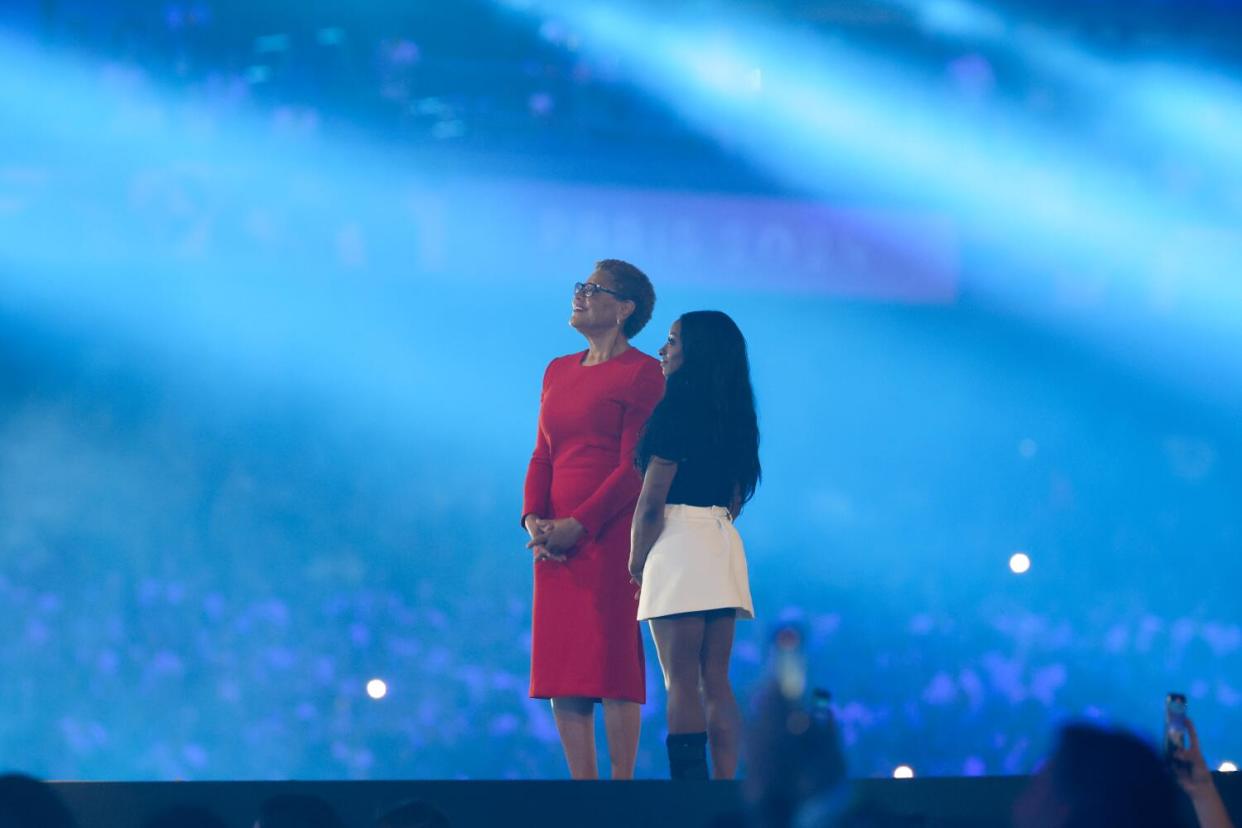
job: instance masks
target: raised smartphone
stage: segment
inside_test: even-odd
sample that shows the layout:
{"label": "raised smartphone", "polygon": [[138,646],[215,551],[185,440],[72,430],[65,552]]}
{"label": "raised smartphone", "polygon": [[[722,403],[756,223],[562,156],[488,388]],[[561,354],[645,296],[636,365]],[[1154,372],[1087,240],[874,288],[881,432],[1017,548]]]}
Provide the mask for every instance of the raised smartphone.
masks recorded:
{"label": "raised smartphone", "polygon": [[1169,692],[1166,697],[1165,705],[1164,748],[1165,759],[1170,765],[1183,766],[1189,764],[1176,758],[1176,752],[1186,750],[1189,746],[1189,736],[1186,722],[1187,708],[1186,696],[1181,693]]}

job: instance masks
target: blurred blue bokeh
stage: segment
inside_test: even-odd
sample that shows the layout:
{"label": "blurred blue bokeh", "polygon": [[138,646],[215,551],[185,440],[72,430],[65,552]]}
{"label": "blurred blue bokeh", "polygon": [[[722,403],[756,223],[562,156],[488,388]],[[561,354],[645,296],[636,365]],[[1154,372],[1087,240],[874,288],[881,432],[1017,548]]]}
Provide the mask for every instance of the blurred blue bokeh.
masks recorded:
{"label": "blurred blue bokeh", "polygon": [[[1241,22],[1226,2],[970,3],[941,0],[667,4],[464,0],[451,4],[369,4],[16,0],[0,11],[0,700],[0,764],[62,779],[557,777],[566,774],[547,704],[526,699],[531,566],[516,519],[546,360],[582,347],[566,323],[571,286],[601,257],[629,258],[652,275],[660,300],[638,346],[652,353],[679,312],[708,306],[732,313],[749,338],[763,433],[764,485],[739,524],[748,546],[758,622],[740,625],[733,674],[744,701],[764,676],[766,636],[782,618],[806,627],[813,683],[832,689],[855,775],[884,775],[901,762],[924,774],[1026,773],[1041,760],[1053,725],[1075,715],[1157,730],[1166,691],[1186,691],[1210,762],[1242,757],[1242,625],[1238,618],[1242,418],[1242,258],[1242,96],[1236,83]],[[640,776],[663,776],[663,694],[651,646]],[[1007,567],[1019,550],[1033,563],[1022,576]],[[377,701],[364,688],[378,676],[390,691]]]}

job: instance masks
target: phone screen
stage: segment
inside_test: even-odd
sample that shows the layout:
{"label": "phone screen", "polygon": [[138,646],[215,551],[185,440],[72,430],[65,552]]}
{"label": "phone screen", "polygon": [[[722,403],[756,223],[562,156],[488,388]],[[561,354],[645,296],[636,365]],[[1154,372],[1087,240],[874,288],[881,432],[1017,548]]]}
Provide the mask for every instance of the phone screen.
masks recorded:
{"label": "phone screen", "polygon": [[1166,696],[1165,707],[1165,757],[1171,762],[1182,763],[1175,759],[1175,752],[1187,749],[1189,745],[1186,720],[1187,710],[1187,703],[1185,695],[1180,693],[1170,693]]}

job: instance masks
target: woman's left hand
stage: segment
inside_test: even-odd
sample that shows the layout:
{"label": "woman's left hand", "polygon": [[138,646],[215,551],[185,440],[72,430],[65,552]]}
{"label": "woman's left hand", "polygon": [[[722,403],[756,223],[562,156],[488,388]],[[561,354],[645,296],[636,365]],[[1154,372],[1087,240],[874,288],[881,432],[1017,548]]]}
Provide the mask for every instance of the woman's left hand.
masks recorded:
{"label": "woman's left hand", "polygon": [[530,549],[540,545],[553,555],[563,555],[569,552],[581,539],[585,533],[585,529],[577,519],[571,517],[537,522],[536,533],[527,545]]}
{"label": "woman's left hand", "polygon": [[631,556],[628,566],[632,582],[641,588],[643,570],[645,566],[645,560],[639,561]]}

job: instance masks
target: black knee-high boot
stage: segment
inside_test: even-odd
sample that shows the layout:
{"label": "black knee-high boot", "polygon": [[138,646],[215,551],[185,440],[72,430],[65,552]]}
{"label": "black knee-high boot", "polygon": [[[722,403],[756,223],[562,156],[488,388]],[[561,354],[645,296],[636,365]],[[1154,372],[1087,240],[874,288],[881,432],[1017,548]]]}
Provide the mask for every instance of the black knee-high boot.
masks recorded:
{"label": "black knee-high boot", "polygon": [[706,752],[707,735],[704,731],[696,733],[670,734],[665,738],[670,767],[670,776],[672,780],[693,779],[708,780],[708,769]]}

